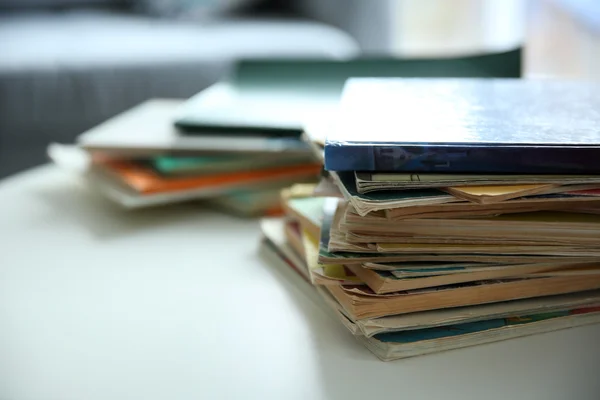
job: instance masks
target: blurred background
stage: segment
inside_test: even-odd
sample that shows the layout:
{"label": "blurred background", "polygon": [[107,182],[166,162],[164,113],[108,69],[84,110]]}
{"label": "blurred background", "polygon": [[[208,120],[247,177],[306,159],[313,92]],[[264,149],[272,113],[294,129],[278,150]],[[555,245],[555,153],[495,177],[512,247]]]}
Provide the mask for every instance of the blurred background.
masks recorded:
{"label": "blurred background", "polygon": [[598,79],[600,75],[600,1],[590,0],[0,0],[0,178],[46,162],[46,146],[52,142],[71,143],[78,134],[151,97],[187,98],[227,75],[237,60],[248,58],[271,58],[300,57],[342,59],[357,57],[380,57],[411,58],[482,54],[523,47],[524,51],[523,75],[528,78],[559,78]]}

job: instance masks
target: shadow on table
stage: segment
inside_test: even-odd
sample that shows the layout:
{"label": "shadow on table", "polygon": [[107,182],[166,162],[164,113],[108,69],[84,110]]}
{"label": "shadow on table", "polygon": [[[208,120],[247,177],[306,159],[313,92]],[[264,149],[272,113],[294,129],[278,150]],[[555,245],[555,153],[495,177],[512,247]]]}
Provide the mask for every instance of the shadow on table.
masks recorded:
{"label": "shadow on table", "polygon": [[[287,297],[291,299],[293,304],[303,318],[303,322],[308,326],[314,340],[312,344],[316,347],[317,356],[313,366],[318,377],[321,390],[327,398],[347,400],[349,398],[342,386],[353,386],[353,378],[348,376],[339,378],[339,367],[347,364],[359,365],[360,369],[364,369],[366,364],[375,366],[381,362],[355,339],[351,333],[337,320],[335,315],[325,310],[318,294],[312,286],[281,260],[274,260],[262,249],[258,249],[255,255],[260,265],[271,275],[284,290]],[[297,344],[301,346],[307,344]]]}
{"label": "shadow on table", "polygon": [[140,231],[162,228],[169,226],[194,227],[193,221],[197,221],[203,225],[211,224],[217,231],[223,226],[223,221],[236,220],[235,217],[221,214],[208,207],[201,202],[182,203],[159,207],[129,210],[122,207],[110,201],[81,182],[74,182],[34,189],[36,197],[51,211],[44,215],[44,223],[76,224],[83,227],[97,238],[106,239],[118,237]]}
{"label": "shadow on table", "polygon": [[[389,362],[381,362],[349,332],[335,317],[324,311],[311,286],[286,265],[279,265],[259,254],[260,264],[272,274],[294,303],[313,333],[318,347],[318,355],[314,366],[320,377],[320,385],[323,398],[340,400],[376,398],[448,398],[449,394],[463,393],[449,398],[476,398],[500,397],[500,393],[490,393],[490,388],[500,388],[504,381],[508,393],[539,393],[542,387],[551,385],[558,398],[577,387],[589,388],[592,372],[579,377],[569,373],[571,366],[561,363],[561,359],[577,360],[590,367],[597,364],[598,360],[583,344],[569,343],[569,330],[478,346]],[[582,343],[595,343],[593,327],[580,328]],[[569,389],[557,382],[547,382],[548,376],[568,376],[572,381]]]}

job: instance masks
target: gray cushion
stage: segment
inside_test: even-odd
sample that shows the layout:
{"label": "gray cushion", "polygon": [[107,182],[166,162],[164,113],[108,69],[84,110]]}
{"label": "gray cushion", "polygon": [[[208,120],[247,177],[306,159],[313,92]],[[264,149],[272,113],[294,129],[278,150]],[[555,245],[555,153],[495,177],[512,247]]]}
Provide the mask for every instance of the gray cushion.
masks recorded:
{"label": "gray cushion", "polygon": [[127,4],[128,0],[0,0],[0,9],[20,9],[43,8],[69,7],[76,6],[96,6],[101,5],[106,6],[110,6]]}
{"label": "gray cushion", "polygon": [[240,57],[307,56],[345,57],[356,50],[355,42],[341,31],[321,24],[309,22],[269,20],[222,20],[208,24],[163,20],[106,12],[91,12],[87,11],[59,14],[23,13],[18,16],[0,17],[0,70],[59,70],[67,68],[84,69],[88,68],[150,65],[196,61],[229,60]]}
{"label": "gray cushion", "polygon": [[296,57],[301,56],[339,58],[355,55],[359,49],[353,40],[341,31],[321,24],[309,22],[269,20],[222,21],[204,25],[200,25],[109,13],[74,12],[65,14],[24,13],[19,16],[0,17],[0,129],[0,135],[18,136],[19,140],[70,141],[79,133],[109,117],[151,97],[189,97],[223,76],[233,60],[243,57]]}
{"label": "gray cushion", "polygon": [[197,18],[204,18],[236,10],[242,7],[249,6],[258,1],[256,0],[137,0],[137,7],[152,15],[174,17]]}

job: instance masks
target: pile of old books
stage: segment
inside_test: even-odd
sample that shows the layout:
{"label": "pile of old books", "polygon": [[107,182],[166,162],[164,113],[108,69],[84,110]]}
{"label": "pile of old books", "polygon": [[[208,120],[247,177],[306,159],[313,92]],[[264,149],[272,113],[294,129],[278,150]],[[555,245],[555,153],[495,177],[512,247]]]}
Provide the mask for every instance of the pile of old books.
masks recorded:
{"label": "pile of old books", "polygon": [[318,186],[296,185],[281,193],[286,218],[263,220],[261,250],[283,268],[291,267],[315,286],[313,292],[361,342],[384,361],[470,346],[600,322],[600,118],[596,110],[600,103],[600,91],[584,84],[511,80],[447,80],[355,79],[348,81],[335,120],[318,127],[308,127],[304,135],[325,165],[326,177]]}
{"label": "pile of old books", "polygon": [[[183,120],[188,103],[178,100],[154,99],[143,103],[82,134],[77,141],[77,147],[89,157],[82,174],[91,186],[115,202],[127,208],[136,208],[162,205],[194,200],[204,200],[213,205],[244,216],[281,214],[279,191],[292,183],[316,181],[321,167],[312,158],[308,146],[300,140],[300,132],[264,132],[257,129],[240,135],[237,127],[223,126],[216,127],[201,119],[184,127],[177,126],[179,120]],[[55,146],[51,155],[59,164],[64,162],[65,151],[57,151]],[[197,98],[220,96],[213,87],[199,94]],[[210,114],[213,109],[199,105],[199,111]],[[233,99],[226,104],[230,108],[240,107]]]}

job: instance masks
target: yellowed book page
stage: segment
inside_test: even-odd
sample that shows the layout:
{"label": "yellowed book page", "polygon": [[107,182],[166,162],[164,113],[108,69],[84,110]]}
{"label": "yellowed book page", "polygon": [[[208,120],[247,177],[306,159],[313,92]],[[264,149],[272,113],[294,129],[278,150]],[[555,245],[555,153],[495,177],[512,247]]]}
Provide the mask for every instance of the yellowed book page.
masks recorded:
{"label": "yellowed book page", "polygon": [[311,236],[307,229],[303,229],[302,232],[303,243],[305,251],[307,265],[310,272],[311,280],[313,284],[321,285],[340,284],[359,284],[363,282],[357,277],[353,275],[341,264],[320,264],[318,261],[319,247],[318,239]]}
{"label": "yellowed book page", "polygon": [[489,203],[506,200],[543,193],[556,186],[552,184],[530,184],[528,185],[506,185],[484,186],[466,186],[447,188],[446,190],[453,195],[462,199],[478,202],[485,202]]}
{"label": "yellowed book page", "polygon": [[598,253],[594,247],[584,248],[573,246],[546,246],[548,245],[532,246],[504,245],[488,244],[468,244],[464,245],[458,244],[430,244],[408,243],[381,243],[377,245],[377,251],[383,253],[423,253],[450,254],[457,253],[478,254],[487,252],[497,254],[504,254],[508,253],[517,254],[544,254],[571,253],[575,254],[586,250],[594,253]]}

